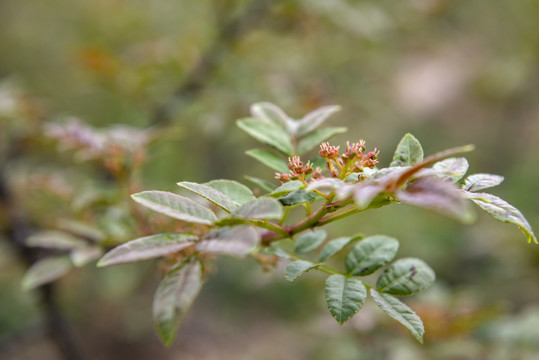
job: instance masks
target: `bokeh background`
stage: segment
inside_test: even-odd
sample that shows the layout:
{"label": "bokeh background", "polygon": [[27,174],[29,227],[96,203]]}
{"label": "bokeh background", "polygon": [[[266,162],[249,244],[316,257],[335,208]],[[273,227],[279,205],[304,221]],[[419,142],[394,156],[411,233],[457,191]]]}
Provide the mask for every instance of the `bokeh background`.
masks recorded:
{"label": "bokeh background", "polygon": [[235,120],[248,115],[250,103],[270,100],[296,119],[319,106],[337,104],[344,108],[327,123],[348,126],[349,132],[333,139],[335,144],[366,139],[368,147],[381,148],[381,164],[387,167],[401,135],[411,131],[422,143],[426,154],[473,142],[477,149],[469,155],[470,171],[505,175],[505,183],[492,191],[519,208],[537,231],[539,222],[539,2],[535,0],[402,0],[310,0],[202,0],[194,1],[78,0],[0,1],[0,155],[2,175],[12,194],[12,203],[0,212],[0,355],[1,359],[65,359],[55,333],[50,333],[50,309],[56,309],[75,345],[74,359],[372,359],[535,359],[539,358],[539,245],[528,245],[518,229],[479,214],[477,223],[469,227],[427,211],[404,206],[392,206],[360,215],[329,228],[332,235],[383,233],[401,239],[400,255],[424,258],[435,270],[439,279],[431,289],[406,301],[422,316],[426,328],[425,345],[420,345],[405,331],[369,303],[348,325],[338,327],[325,308],[322,276],[310,272],[292,285],[282,278],[282,266],[266,274],[254,260],[220,259],[170,349],[163,349],[152,330],[151,301],[160,276],[158,263],[151,262],[100,269],[91,264],[69,272],[45,291],[22,291],[20,284],[29,263],[6,229],[14,230],[8,212],[14,209],[33,228],[53,228],[63,219],[86,221],[120,238],[138,234],[121,212],[127,205],[107,206],[105,213],[72,212],[71,200],[103,190],[113,194],[117,189],[99,162],[47,138],[45,128],[73,117],[97,132],[119,124],[160,130],[158,139],[147,146],[146,161],[137,171],[137,185],[144,189],[176,190],[174,184],[181,180],[204,182],[218,177],[243,181],[244,174],[272,178],[271,172],[243,154],[256,143],[235,126]]}

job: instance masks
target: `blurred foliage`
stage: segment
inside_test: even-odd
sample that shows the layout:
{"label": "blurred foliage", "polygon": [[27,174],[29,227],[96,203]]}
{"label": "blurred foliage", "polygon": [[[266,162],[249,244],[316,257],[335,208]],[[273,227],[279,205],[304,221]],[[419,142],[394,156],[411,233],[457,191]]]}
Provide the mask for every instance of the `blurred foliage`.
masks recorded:
{"label": "blurred foliage", "polygon": [[[206,181],[216,177],[242,180],[242,176],[268,172],[242,153],[254,143],[233,126],[235,120],[245,115],[251,102],[272,101],[297,117],[321,105],[341,104],[338,122],[350,129],[335,142],[354,135],[381,149],[380,164],[389,164],[394,146],[405,131],[415,133],[429,154],[458,144],[475,143],[477,150],[469,156],[473,172],[484,171],[505,175],[507,181],[496,191],[525,214],[534,228],[538,229],[539,157],[539,33],[537,29],[539,2],[532,0],[460,1],[456,0],[354,1],[339,0],[273,1],[261,20],[234,41],[222,44],[215,70],[203,79],[202,90],[193,97],[173,96],[230,20],[243,15],[250,1],[201,0],[188,2],[144,1],[0,1],[0,155],[18,199],[34,226],[51,227],[61,218],[94,223],[102,216],[101,230],[126,239],[138,232],[130,223],[121,229],[109,229],[131,206],[96,160],[80,162],[71,151],[61,151],[50,138],[44,137],[44,123],[60,123],[70,116],[99,131],[117,124],[143,129],[152,125],[157,108],[166,105],[172,117],[164,138],[148,147],[148,160],[137,175],[139,184],[165,190],[179,180]],[[278,315],[304,313],[289,309],[290,302],[322,310],[310,295],[320,282],[309,274],[294,291],[282,278],[265,278],[254,263],[218,264],[223,270],[212,277],[192,315],[188,315],[176,346],[167,352],[161,349],[151,330],[148,307],[158,279],[151,265],[95,270],[91,265],[71,273],[60,281],[60,301],[86,351],[95,358],[108,358],[257,359],[326,359],[330,353],[337,359],[534,359],[539,354],[537,324],[539,249],[527,246],[515,229],[479,216],[478,224],[466,228],[451,220],[404,206],[381,209],[332,229],[335,236],[355,231],[395,235],[402,241],[399,256],[418,255],[435,267],[441,289],[431,289],[410,305],[424,317],[427,334],[424,347],[392,334],[400,330],[371,313],[340,329],[323,310],[317,318]],[[18,290],[25,269],[3,238],[0,257],[0,357],[9,359],[58,358],[53,347],[43,335],[37,295]],[[108,189],[113,201],[78,214],[64,201],[74,189]],[[241,267],[242,279],[227,277],[229,267]],[[7,223],[1,213],[0,228]]]}

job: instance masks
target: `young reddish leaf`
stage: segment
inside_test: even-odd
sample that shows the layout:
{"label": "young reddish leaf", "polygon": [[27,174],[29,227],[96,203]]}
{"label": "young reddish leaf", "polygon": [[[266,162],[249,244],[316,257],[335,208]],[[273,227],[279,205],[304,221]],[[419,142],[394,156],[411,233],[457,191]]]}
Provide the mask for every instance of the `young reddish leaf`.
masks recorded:
{"label": "young reddish leaf", "polygon": [[177,185],[194,193],[202,197],[216,205],[227,212],[229,212],[239,207],[239,204],[232,200],[231,198],[209,186],[192,182],[187,182],[178,182]]}
{"label": "young reddish leaf", "polygon": [[394,295],[403,296],[416,294],[431,286],[435,279],[435,273],[424,261],[414,258],[404,258],[398,260],[386,268],[377,280],[376,285],[378,291]]}
{"label": "young reddish leaf", "polygon": [[170,346],[174,339],[176,333],[186,313],[203,286],[203,270],[202,265],[199,259],[186,259],[176,265],[168,272],[159,285],[154,298],[153,307],[153,316],[156,329],[158,336],[165,346]]}
{"label": "young reddish leaf", "polygon": [[425,332],[422,321],[416,313],[398,299],[388,294],[380,293],[371,288],[370,293],[375,302],[386,314],[406,327],[412,334],[416,338],[418,342],[423,343],[423,336]]}
{"label": "young reddish leaf", "polygon": [[243,257],[252,252],[258,244],[260,239],[258,232],[253,227],[247,226],[235,226],[233,227],[228,227],[213,229],[207,234],[201,242],[197,243],[195,249],[200,252],[212,254],[226,255]]}
{"label": "young reddish leaf", "polygon": [[365,301],[367,294],[366,288],[362,281],[356,278],[349,278],[343,275],[336,274],[330,276],[326,281],[326,286],[325,290],[327,305],[330,312],[337,322],[341,325],[355,315],[360,309]]}
{"label": "young reddish leaf", "polygon": [[73,266],[73,265],[68,255],[59,255],[55,256],[51,256],[41,259],[36,262],[27,270],[22,282],[22,286],[23,290],[29,290],[53,281],[65,275]]}
{"label": "young reddish leaf", "polygon": [[436,211],[440,213],[454,218],[465,223],[470,223],[475,219],[475,215],[471,210],[469,204],[466,200],[461,191],[452,184],[448,182],[429,177],[421,178],[414,181],[404,190],[398,191],[396,194],[398,200],[403,203],[422,207]]}
{"label": "young reddish leaf", "polygon": [[146,191],[130,196],[138,203],[155,211],[174,218],[184,221],[210,225],[218,219],[212,211],[200,204],[188,198],[168,192],[162,191]]}
{"label": "young reddish leaf", "polygon": [[317,267],[318,265],[309,261],[300,260],[294,261],[289,263],[286,267],[284,273],[286,280],[293,282],[303,274],[308,271],[312,269]]}
{"label": "young reddish leaf", "polygon": [[199,238],[195,235],[187,233],[163,233],[140,238],[130,241],[115,248],[110,251],[98,262],[97,266],[102,267],[124,263],[146,260],[166,255],[167,254],[176,252],[192,246]]}

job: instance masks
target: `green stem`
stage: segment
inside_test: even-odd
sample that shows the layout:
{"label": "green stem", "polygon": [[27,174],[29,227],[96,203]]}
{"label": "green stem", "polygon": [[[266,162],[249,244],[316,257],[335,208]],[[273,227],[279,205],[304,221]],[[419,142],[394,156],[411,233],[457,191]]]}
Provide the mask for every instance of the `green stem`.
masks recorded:
{"label": "green stem", "polygon": [[279,238],[289,237],[289,232],[282,227],[282,226],[272,223],[259,220],[250,220],[246,223],[248,223],[255,226],[269,230],[277,234],[281,235]]}
{"label": "green stem", "polygon": [[346,208],[339,211],[337,211],[324,217],[319,220],[318,225],[321,226],[328,224],[335,221],[349,216],[360,212],[364,211],[364,209],[354,208]]}

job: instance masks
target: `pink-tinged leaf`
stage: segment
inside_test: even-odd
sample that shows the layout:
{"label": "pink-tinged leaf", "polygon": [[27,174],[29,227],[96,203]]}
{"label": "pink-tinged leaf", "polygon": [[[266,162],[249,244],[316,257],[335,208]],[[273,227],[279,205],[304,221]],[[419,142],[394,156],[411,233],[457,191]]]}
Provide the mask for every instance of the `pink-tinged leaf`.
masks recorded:
{"label": "pink-tinged leaf", "polygon": [[200,291],[203,284],[203,268],[199,259],[186,259],[175,266],[168,272],[159,285],[154,298],[153,307],[153,317],[157,333],[161,341],[167,346],[171,345],[182,320]]}
{"label": "pink-tinged leaf", "polygon": [[396,193],[397,198],[400,202],[430,209],[454,218],[465,223],[470,223],[475,219],[474,214],[471,210],[467,201],[462,192],[449,182],[427,177],[418,179],[412,182],[405,190],[401,190]]}
{"label": "pink-tinged leaf", "polygon": [[145,191],[131,196],[138,203],[155,211],[174,218],[185,221],[209,225],[218,220],[216,216],[212,211],[200,204],[188,198],[168,192],[162,191]]}
{"label": "pink-tinged leaf", "polygon": [[373,199],[385,191],[385,187],[378,182],[365,181],[356,185],[354,191],[353,199],[356,204],[360,209],[365,209],[369,206]]}
{"label": "pink-tinged leaf", "polygon": [[192,234],[184,233],[165,233],[139,238],[121,245],[108,252],[98,263],[97,266],[101,267],[156,258],[171,253],[177,252],[186,248],[193,246],[198,237]]}
{"label": "pink-tinged leaf", "polygon": [[468,191],[477,191],[496,186],[502,183],[505,177],[499,175],[489,174],[479,173],[481,174],[475,174],[468,176],[465,180],[463,186],[462,184],[462,189]]}
{"label": "pink-tinged leaf", "polygon": [[435,173],[435,176],[444,180],[448,180],[455,183],[461,179],[465,175],[467,171],[469,166],[468,162],[466,158],[460,157],[456,158],[452,157],[435,163],[432,167]]}
{"label": "pink-tinged leaf", "polygon": [[202,241],[196,244],[196,250],[203,253],[235,256],[242,257],[247,255],[253,251],[260,241],[260,237],[258,233],[253,227],[247,226],[234,226],[214,229],[208,233]]}

